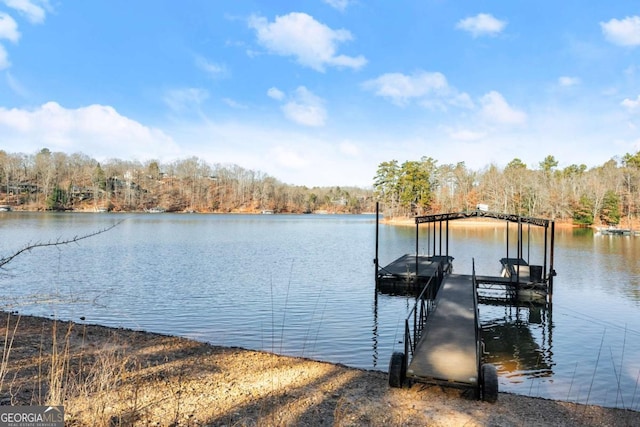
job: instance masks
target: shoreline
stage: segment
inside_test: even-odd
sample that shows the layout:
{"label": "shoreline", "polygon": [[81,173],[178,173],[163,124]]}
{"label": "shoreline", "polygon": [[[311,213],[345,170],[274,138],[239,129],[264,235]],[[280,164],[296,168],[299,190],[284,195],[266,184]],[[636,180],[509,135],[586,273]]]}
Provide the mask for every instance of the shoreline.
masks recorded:
{"label": "shoreline", "polygon": [[[264,215],[266,211],[254,210],[240,210],[225,212],[216,211],[206,212],[194,211],[190,210],[186,211],[173,211],[169,212],[161,211],[156,212],[144,211],[118,211],[98,212],[93,209],[79,209],[64,212],[84,214],[106,213],[121,214],[137,214],[152,213],[156,214],[165,213],[175,214],[230,215]],[[488,218],[468,218],[448,222],[450,227],[470,228],[495,227],[503,223],[499,220]],[[381,216],[379,223],[384,225],[405,226],[415,226],[415,221],[414,217],[388,217]],[[596,230],[605,227],[601,225],[580,226],[567,221],[559,222],[555,221],[555,229],[580,229],[580,228]],[[363,212],[354,214],[349,212],[327,211],[315,211],[309,213],[317,215],[375,215],[375,212]],[[60,211],[47,211],[39,209],[13,209],[10,211],[19,212],[32,212],[43,213]],[[271,213],[277,215],[298,215],[309,214],[306,212],[302,213],[290,212],[281,212],[277,213]],[[640,225],[634,223],[629,229],[633,231],[640,230]]]}
{"label": "shoreline", "polygon": [[324,425],[349,426],[357,425],[504,426],[631,426],[640,424],[640,412],[501,393],[495,404],[478,401],[462,390],[417,384],[399,389],[390,389],[386,373],[359,369],[326,362],[234,347],[223,347],[174,336],[0,312],[0,332],[11,340],[7,368],[3,379],[0,404],[64,404],[66,425],[82,426],[87,425],[225,425],[229,426]]}

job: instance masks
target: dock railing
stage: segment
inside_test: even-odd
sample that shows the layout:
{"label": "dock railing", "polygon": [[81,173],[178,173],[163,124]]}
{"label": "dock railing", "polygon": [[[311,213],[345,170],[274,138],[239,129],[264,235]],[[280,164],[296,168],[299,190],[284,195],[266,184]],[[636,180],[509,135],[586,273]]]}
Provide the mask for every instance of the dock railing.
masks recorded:
{"label": "dock railing", "polygon": [[414,306],[409,313],[405,321],[404,346],[405,367],[407,363],[409,355],[413,356],[415,349],[420,338],[428,317],[435,308],[435,296],[437,292],[436,286],[438,286],[437,275],[432,275],[428,280],[421,293],[417,298]]}

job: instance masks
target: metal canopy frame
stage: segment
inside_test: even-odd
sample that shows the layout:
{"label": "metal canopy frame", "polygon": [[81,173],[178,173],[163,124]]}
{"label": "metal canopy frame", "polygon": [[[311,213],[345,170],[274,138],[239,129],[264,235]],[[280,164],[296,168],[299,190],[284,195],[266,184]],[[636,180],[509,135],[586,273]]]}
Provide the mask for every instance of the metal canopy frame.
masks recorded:
{"label": "metal canopy frame", "polygon": [[[553,287],[553,278],[556,274],[554,268],[554,246],[555,224],[553,220],[521,216],[513,214],[479,210],[465,212],[456,212],[435,214],[415,217],[416,230],[415,249],[416,256],[419,251],[419,229],[420,224],[433,224],[433,227],[428,227],[428,242],[431,241],[431,231],[433,234],[433,255],[437,254],[442,255],[449,256],[449,221],[472,218],[473,217],[488,218],[506,221],[507,225],[506,257],[509,258],[509,242],[508,235],[509,223],[516,223],[518,228],[517,259],[523,259],[523,224],[529,225],[528,234],[530,231],[530,226],[532,225],[544,228],[544,257],[543,274],[543,280],[548,281],[549,289],[549,294],[552,295]],[[443,222],[445,226],[444,235],[445,251],[443,255]],[[438,224],[439,229],[436,233],[436,223]],[[547,269],[547,257],[549,261],[548,272]],[[436,240],[438,240],[438,247],[436,247]],[[440,239],[435,239],[437,234]],[[529,244],[529,238],[526,243]],[[519,269],[516,270],[518,275]]]}
{"label": "metal canopy frame", "polygon": [[516,223],[524,223],[543,227],[547,227],[554,222],[552,220],[519,216],[520,215],[478,210],[477,211],[446,213],[414,217],[416,224],[447,221],[461,219],[465,219],[473,217],[483,217],[509,221]]}

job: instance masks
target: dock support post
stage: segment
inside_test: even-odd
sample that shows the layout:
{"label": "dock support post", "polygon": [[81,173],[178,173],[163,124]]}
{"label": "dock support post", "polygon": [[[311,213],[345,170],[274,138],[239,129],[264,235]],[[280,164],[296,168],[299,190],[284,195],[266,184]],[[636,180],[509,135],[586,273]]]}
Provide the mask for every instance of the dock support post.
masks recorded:
{"label": "dock support post", "polygon": [[433,222],[433,250],[432,255],[435,256],[436,254],[436,224],[437,223]]}
{"label": "dock support post", "polygon": [[379,239],[379,202],[376,202],[376,218],[375,241],[375,256],[374,260],[375,270],[375,278],[376,292],[378,289],[378,285],[379,285],[378,281],[379,261],[378,257]]}
{"label": "dock support post", "polygon": [[449,257],[449,220],[446,220],[446,241],[445,245],[446,247],[446,251],[445,256]]}
{"label": "dock support post", "polygon": [[509,222],[510,221],[506,220],[506,257],[508,260],[509,256]]}
{"label": "dock support post", "polygon": [[415,246],[415,282],[417,286],[418,284],[418,279],[419,275],[418,266],[419,246],[419,224],[416,220],[416,225]]}
{"label": "dock support post", "polygon": [[530,263],[531,249],[531,243],[530,245],[531,239],[531,225],[529,222],[527,225],[527,260],[526,258],[527,263]]}
{"label": "dock support post", "polygon": [[549,300],[552,301],[553,291],[553,277],[555,276],[554,263],[554,252],[555,230],[555,223],[553,220],[551,223],[551,238],[550,249],[549,282]]}
{"label": "dock support post", "polygon": [[[549,229],[548,224],[546,224],[544,230],[544,242],[543,265],[543,282],[545,278],[544,274],[548,275],[546,276],[547,288],[549,287],[549,284],[550,276],[547,272],[548,247],[548,243],[549,237],[548,239]],[[548,289],[547,291],[548,294]]]}
{"label": "dock support post", "polygon": [[516,271],[515,294],[516,300],[519,299],[519,293],[521,284],[520,281],[520,260],[523,259],[522,248],[522,224],[520,216],[518,216],[517,229],[516,254],[517,258],[516,265]]}

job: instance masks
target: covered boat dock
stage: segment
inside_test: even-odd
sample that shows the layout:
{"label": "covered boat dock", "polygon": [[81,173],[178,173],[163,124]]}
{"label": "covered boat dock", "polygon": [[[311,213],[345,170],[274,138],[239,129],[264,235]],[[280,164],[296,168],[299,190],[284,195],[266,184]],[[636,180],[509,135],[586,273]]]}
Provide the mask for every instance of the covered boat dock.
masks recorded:
{"label": "covered boat dock", "polygon": [[[419,294],[426,284],[432,280],[439,285],[446,274],[451,273],[454,258],[449,251],[449,221],[465,219],[476,217],[500,220],[506,222],[506,254],[499,261],[503,270],[499,276],[477,276],[477,285],[482,294],[493,299],[499,298],[508,301],[527,299],[533,302],[544,302],[551,298],[553,292],[554,262],[554,243],[555,221],[480,210],[468,212],[456,212],[415,217],[415,253],[402,255],[387,265],[380,267],[378,257],[378,218],[376,218],[376,255],[374,260],[376,271],[376,290],[385,293],[408,293]],[[544,232],[544,244],[541,263],[531,263],[530,256],[531,226],[541,227]],[[426,236],[429,255],[418,255],[422,224],[426,224]],[[515,251],[509,239],[510,225],[515,225],[516,229]]]}
{"label": "covered boat dock", "polygon": [[[376,291],[393,293],[414,292],[417,296],[415,304],[405,321],[404,352],[394,352],[389,363],[389,385],[401,388],[406,380],[472,388],[478,397],[494,403],[498,394],[497,372],[494,365],[482,363],[482,342],[478,306],[481,296],[487,291],[492,302],[501,301],[506,304],[513,304],[525,295],[534,296],[544,302],[550,301],[555,273],[553,266],[554,221],[477,210],[470,212],[449,213],[416,217],[416,255],[405,254],[383,268],[378,265],[378,232],[376,223]],[[506,221],[506,256],[499,260],[502,270],[500,276],[476,276],[475,260],[472,260],[472,271],[470,275],[452,274],[452,257],[449,252],[449,221],[481,216]],[[530,225],[544,227],[542,263],[530,264]],[[427,224],[427,236],[430,255],[417,255],[421,224]],[[517,225],[516,254],[511,253],[509,243],[509,226],[512,222]],[[527,230],[525,251],[525,225]]]}

